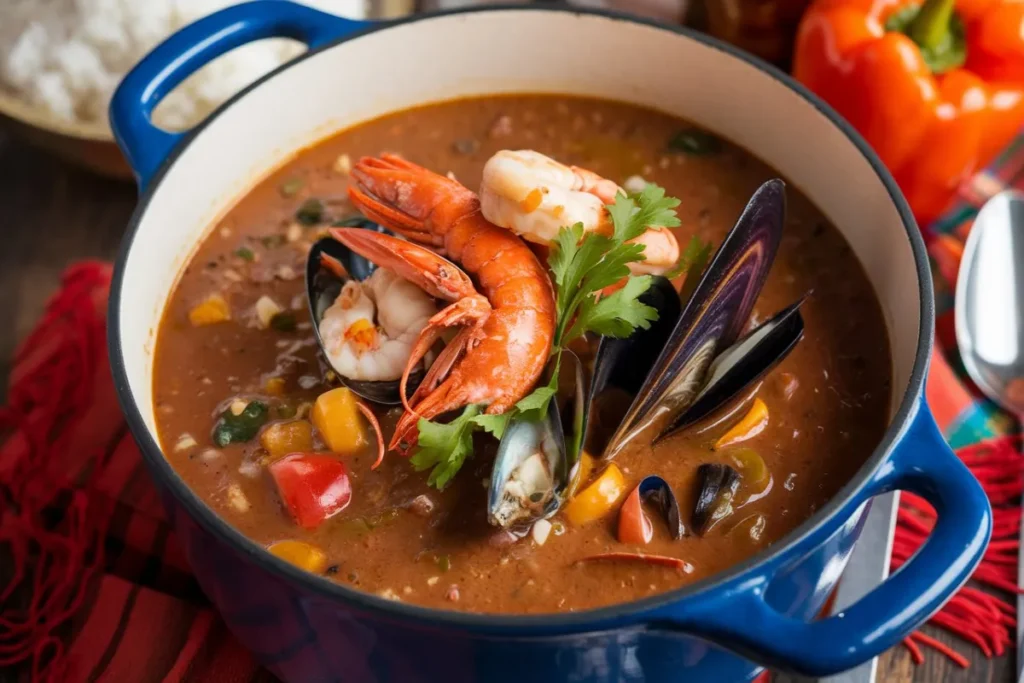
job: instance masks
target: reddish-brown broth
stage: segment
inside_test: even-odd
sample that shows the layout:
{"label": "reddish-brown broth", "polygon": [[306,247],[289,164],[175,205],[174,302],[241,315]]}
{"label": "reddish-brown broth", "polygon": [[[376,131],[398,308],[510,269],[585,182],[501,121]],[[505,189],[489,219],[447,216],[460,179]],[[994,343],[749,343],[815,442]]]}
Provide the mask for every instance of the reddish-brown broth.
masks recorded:
{"label": "reddish-brown broth", "polygon": [[[759,184],[777,173],[744,151],[726,144],[718,153],[701,156],[665,153],[666,141],[687,124],[666,115],[618,103],[566,97],[518,96],[456,101],[393,114],[352,128],[302,153],[240,200],[199,248],[172,295],[158,335],[154,387],[159,434],[168,459],[189,484],[217,513],[259,544],[294,538],[318,544],[329,556],[328,576],[337,581],[418,604],[470,611],[520,613],[576,610],[626,601],[673,588],[724,569],[781,538],[832,497],[874,450],[886,426],[890,394],[890,365],[886,328],[869,282],[843,238],[793,186],[787,188],[788,214],[781,249],[753,315],[761,320],[813,289],[802,310],[807,334],[795,351],[766,379],[760,391],[772,414],[766,431],[744,445],[759,451],[774,477],[769,492],[701,537],[672,541],[657,518],[654,541],[642,550],[683,558],[693,566],[692,573],[632,564],[574,564],[585,555],[629,549],[616,541],[615,514],[588,527],[571,528],[538,546],[529,538],[504,545],[484,516],[491,451],[482,448],[443,493],[429,488],[404,458],[390,453],[379,470],[370,472],[371,453],[347,458],[354,494],[348,508],[313,532],[302,532],[283,510],[265,471],[255,462],[251,446],[232,445],[212,452],[211,427],[227,401],[236,396],[259,397],[267,377],[282,376],[289,401],[311,401],[325,389],[303,298],[302,263],[317,229],[293,227],[296,208],[309,196],[325,199],[331,219],[350,215],[342,154],[351,159],[391,151],[443,173],[450,172],[470,188],[478,187],[482,165],[498,149],[532,148],[621,182],[637,173],[680,199],[681,243],[694,233],[717,246]],[[677,437],[651,448],[633,448],[616,459],[633,485],[644,475],[658,473],[674,487],[687,524],[694,499],[694,471],[703,462],[729,462],[727,452],[712,452],[708,445],[718,433]],[[252,304],[264,294],[294,308],[301,325],[292,333],[254,328]],[[234,320],[199,328],[189,324],[188,311],[213,291],[226,293]],[[732,523],[760,512],[767,520],[759,541],[742,532],[725,533]],[[423,493],[437,504],[430,516],[418,516],[403,506]],[[303,180],[301,190],[286,198],[280,188],[294,178]],[[192,435],[199,445],[175,450],[182,434]],[[235,255],[243,246],[257,255],[254,263]],[[386,429],[393,424],[397,411],[381,412]],[[788,400],[784,386],[794,378],[799,386]]]}

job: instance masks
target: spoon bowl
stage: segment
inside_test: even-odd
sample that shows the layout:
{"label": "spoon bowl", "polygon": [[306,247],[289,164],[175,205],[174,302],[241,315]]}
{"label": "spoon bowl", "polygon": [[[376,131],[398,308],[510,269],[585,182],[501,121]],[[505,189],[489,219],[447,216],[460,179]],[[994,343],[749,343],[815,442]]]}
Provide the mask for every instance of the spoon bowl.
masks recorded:
{"label": "spoon bowl", "polygon": [[956,286],[955,320],[957,343],[967,372],[981,391],[1000,406],[1016,415],[1024,415],[1024,193],[1009,189],[989,199],[978,214],[966,243]]}

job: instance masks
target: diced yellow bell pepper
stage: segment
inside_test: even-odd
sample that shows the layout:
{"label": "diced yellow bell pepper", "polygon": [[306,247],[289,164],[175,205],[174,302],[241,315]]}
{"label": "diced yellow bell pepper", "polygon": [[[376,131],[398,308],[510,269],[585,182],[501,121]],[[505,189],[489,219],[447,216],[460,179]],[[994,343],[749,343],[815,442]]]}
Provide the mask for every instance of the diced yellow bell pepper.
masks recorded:
{"label": "diced yellow bell pepper", "polygon": [[317,399],[313,407],[311,416],[312,422],[332,451],[339,454],[353,454],[370,443],[366,434],[356,397],[348,388],[340,387],[321,394]]}
{"label": "diced yellow bell pepper", "polygon": [[312,573],[321,574],[327,569],[327,556],[322,550],[315,546],[304,542],[293,540],[277,541],[268,547],[269,552],[278,557]]}
{"label": "diced yellow bell pepper", "polygon": [[584,450],[581,453],[580,461],[572,482],[570,484],[570,489],[569,493],[570,497],[574,495],[579,488],[589,480],[594,468],[594,458]]}
{"label": "diced yellow bell pepper", "polygon": [[264,391],[269,395],[278,397],[283,396],[286,383],[284,378],[278,377],[271,377],[265,382]]}
{"label": "diced yellow bell pepper", "polygon": [[596,480],[577,495],[565,506],[564,511],[566,517],[573,525],[580,526],[601,518],[610,512],[616,503],[626,491],[626,483],[620,469],[612,462],[601,474]]}
{"label": "diced yellow bell pepper", "polygon": [[263,448],[268,451],[271,461],[278,459],[290,453],[299,452],[308,452],[313,451],[312,426],[309,422],[302,420],[273,424],[264,429],[260,436],[260,442]]}
{"label": "diced yellow bell pepper", "polygon": [[767,425],[769,417],[768,407],[760,398],[755,398],[752,406],[740,421],[719,438],[713,446],[716,450],[754,437],[762,432]]}
{"label": "diced yellow bell pepper", "polygon": [[224,297],[219,294],[212,294],[199,304],[190,310],[189,315],[189,320],[193,326],[199,326],[213,324],[226,321],[231,319],[230,309],[228,304]]}

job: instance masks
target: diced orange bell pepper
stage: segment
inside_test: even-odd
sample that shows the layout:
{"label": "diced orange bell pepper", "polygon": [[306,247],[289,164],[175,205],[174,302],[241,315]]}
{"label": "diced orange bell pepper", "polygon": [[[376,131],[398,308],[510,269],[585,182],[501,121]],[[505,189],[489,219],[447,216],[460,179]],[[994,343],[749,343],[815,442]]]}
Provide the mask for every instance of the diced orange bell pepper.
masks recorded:
{"label": "diced orange bell pepper", "polygon": [[357,397],[348,388],[340,387],[325,392],[317,398],[312,410],[311,420],[332,452],[342,454],[353,454],[369,444],[360,413]]}
{"label": "diced orange bell pepper", "polygon": [[282,540],[274,543],[267,548],[270,553],[307,571],[318,574],[323,573],[327,566],[327,556],[321,549],[311,544],[294,540]]}
{"label": "diced orange bell pepper", "polygon": [[751,407],[741,420],[717,440],[714,447],[718,449],[752,438],[762,432],[767,425],[769,417],[768,409],[765,403],[759,398],[755,398]]}
{"label": "diced orange bell pepper", "polygon": [[626,488],[625,480],[619,468],[612,462],[601,474],[597,479],[573,498],[564,508],[564,514],[571,523],[577,526],[583,525],[605,516],[622,496]]}
{"label": "diced orange bell pepper", "polygon": [[271,424],[260,434],[260,442],[263,448],[268,451],[271,460],[275,460],[289,453],[296,452],[307,452],[313,450],[312,425],[304,420],[295,420],[290,422]]}
{"label": "diced orange bell pepper", "polygon": [[213,324],[227,321],[231,319],[230,307],[224,297],[219,294],[212,294],[189,311],[189,320],[193,326],[200,326]]}

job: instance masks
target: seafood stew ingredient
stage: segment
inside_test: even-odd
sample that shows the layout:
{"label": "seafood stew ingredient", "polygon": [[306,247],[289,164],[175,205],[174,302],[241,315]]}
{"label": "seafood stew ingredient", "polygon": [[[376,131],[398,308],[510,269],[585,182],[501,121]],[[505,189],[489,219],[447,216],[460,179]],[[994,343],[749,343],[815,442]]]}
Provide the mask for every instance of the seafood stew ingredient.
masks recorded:
{"label": "seafood stew ingredient", "polygon": [[[336,244],[340,259],[359,256],[327,232],[336,224],[380,232],[380,223],[362,217],[346,193],[366,180],[363,158],[393,151],[422,168],[409,173],[473,204],[488,160],[502,150],[534,150],[564,165],[583,168],[635,193],[654,183],[678,199],[676,236],[686,266],[718,250],[755,190],[778,173],[726,140],[718,153],[701,156],[667,151],[665,142],[688,123],[634,106],[570,97],[499,96],[432,105],[367,122],[307,149],[256,185],[219,218],[182,272],[168,301],[154,343],[153,415],[165,456],[198,497],[227,523],[265,549],[284,540],[308,544],[326,556],[306,568],[351,590],[399,596],[406,603],[474,613],[542,614],[612,605],[656,595],[713,575],[784,539],[842,488],[877,447],[889,417],[891,367],[884,319],[870,283],[839,232],[794,186],[788,184],[781,245],[744,329],[753,329],[812,290],[800,306],[805,336],[783,360],[746,389],[733,405],[652,445],[636,439],[615,457],[620,492],[611,504],[586,511],[594,520],[576,525],[568,515],[609,468],[600,444],[629,405],[631,393],[616,379],[591,404],[588,436],[563,491],[563,508],[540,521],[498,529],[487,519],[500,435],[519,419],[541,418],[540,407],[558,405],[567,448],[575,418],[572,357],[579,359],[588,389],[600,341],[590,332],[555,350],[555,284],[551,282],[551,349],[539,355],[532,384],[517,364],[471,363],[457,386],[486,389],[488,399],[468,397],[473,430],[460,469],[441,490],[427,483],[433,467],[419,472],[408,462],[422,444],[381,457],[377,439],[391,439],[406,409],[398,395],[402,361],[391,404],[361,395],[323,359],[301,276],[315,245]],[[343,464],[351,494],[346,505],[329,516],[314,513],[308,529],[297,522],[270,469],[297,454]],[[639,504],[651,523],[652,539],[644,545],[622,544],[618,537],[619,514],[629,495],[648,477],[659,477],[672,489],[687,533],[676,539],[656,500],[641,493]],[[692,523],[700,464],[728,464],[739,474],[732,512],[701,537]],[[469,323],[429,329],[433,340],[405,388],[413,408],[436,388],[425,375]],[[342,387],[358,402],[341,423],[353,426],[360,443],[332,449],[332,422],[314,414],[318,397]],[[267,418],[250,439],[217,446],[212,434],[224,411],[241,414],[252,400],[267,405]],[[771,415],[762,433],[716,451],[713,443],[747,412],[755,397],[764,401]],[[308,423],[312,446],[273,458],[262,438],[295,421]],[[506,395],[512,407],[547,386],[558,357],[562,358],[558,391],[528,410],[486,414],[494,395]],[[296,320],[293,332],[257,324],[255,304],[264,295]],[[224,298],[230,318],[215,324],[193,325],[188,313],[213,293]],[[454,244],[459,258],[444,254],[498,313],[476,278],[484,271],[465,244]],[[657,275],[641,300],[663,314],[650,295],[680,292],[700,264],[670,280]],[[301,226],[294,215],[308,197],[322,200],[325,218],[317,226]],[[550,245],[529,244],[538,265],[515,261],[551,280]],[[467,409],[461,405],[429,419],[443,428]],[[458,155],[451,144],[457,138],[478,140],[477,151]],[[360,274],[344,268],[362,283],[378,267],[360,255]],[[435,313],[454,302],[428,294]],[[333,304],[344,283],[338,283],[318,311]],[[377,437],[360,404],[374,416],[381,430]],[[298,189],[286,198],[280,188],[294,179]],[[234,253],[244,246],[255,255],[249,262]],[[381,172],[387,181],[399,171],[389,163]],[[488,135],[497,120],[503,120],[501,137]],[[197,444],[174,450],[184,434]],[[349,158],[344,174],[335,168],[342,156]],[[626,347],[625,356],[652,355]],[[499,254],[492,265],[513,265]],[[623,282],[597,293],[598,300]],[[668,567],[649,557],[670,558]],[[409,442],[419,436],[415,420]],[[530,509],[529,494],[518,505]]]}
{"label": "seafood stew ingredient", "polygon": [[[233,443],[242,443],[252,440],[269,417],[268,405],[260,401],[253,400],[246,403],[242,402],[241,410],[236,412],[230,407],[223,412],[213,431],[213,441],[218,446],[223,447]],[[234,405],[238,405],[237,401]]]}
{"label": "seafood stew ingredient", "polygon": [[692,518],[693,527],[698,534],[703,536],[717,523],[733,512],[733,501],[741,479],[737,472],[727,465],[717,464],[702,464],[697,471],[697,496]]}
{"label": "seafood stew ingredient", "polygon": [[305,570],[315,574],[321,574],[326,570],[328,562],[326,554],[319,548],[309,543],[293,540],[282,540],[268,546],[268,551],[272,554]]}
{"label": "seafood stew ingredient", "polygon": [[755,398],[748,412],[732,427],[715,442],[715,448],[720,449],[752,438],[763,432],[768,423],[769,413],[767,406],[761,398]]}
{"label": "seafood stew ingredient", "polygon": [[576,526],[582,526],[600,519],[609,514],[626,490],[626,483],[620,468],[614,463],[610,463],[594,481],[576,495],[563,509],[566,519]]}
{"label": "seafood stew ingredient", "polygon": [[644,545],[650,542],[654,534],[653,526],[642,507],[639,488],[638,486],[628,496],[620,509],[618,525],[618,539],[620,543],[638,545]]}
{"label": "seafood stew ingredient", "polygon": [[299,526],[305,529],[314,529],[331,517],[345,509],[352,497],[351,483],[346,468],[342,462],[330,455],[295,453],[273,462],[268,469],[276,485],[283,504]]}

